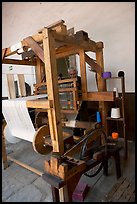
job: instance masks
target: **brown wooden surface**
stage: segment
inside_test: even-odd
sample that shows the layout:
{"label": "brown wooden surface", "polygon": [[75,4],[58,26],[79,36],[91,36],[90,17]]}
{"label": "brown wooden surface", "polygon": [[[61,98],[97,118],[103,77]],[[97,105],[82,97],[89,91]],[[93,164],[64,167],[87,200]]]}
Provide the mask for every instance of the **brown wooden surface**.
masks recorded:
{"label": "brown wooden surface", "polygon": [[114,92],[88,92],[87,94],[83,94],[82,99],[86,101],[114,101],[114,96],[115,96]]}
{"label": "brown wooden surface", "polygon": [[79,48],[82,48],[87,51],[90,50],[94,52],[95,52],[96,48],[97,50],[96,43],[93,41],[90,42],[90,43],[86,41],[82,40],[80,40],[76,39],[75,35],[74,37],[70,36],[62,35],[55,33],[54,32],[55,39],[59,41],[63,42],[67,44],[79,46]]}
{"label": "brown wooden surface", "polygon": [[5,120],[3,121],[2,122],[2,157],[4,169],[6,169],[8,167],[8,163],[6,149],[5,137],[4,133],[4,129],[6,125],[7,124]]}
{"label": "brown wooden surface", "polygon": [[19,87],[21,96],[26,96],[26,92],[25,79],[24,74],[17,74],[19,83]]}
{"label": "brown wooden surface", "polygon": [[41,62],[40,58],[37,57],[37,65],[35,69],[36,73],[36,83],[38,84],[42,82],[42,71]]}
{"label": "brown wooden surface", "polygon": [[50,133],[52,141],[53,147],[53,152],[59,152],[62,154],[64,151],[64,147],[62,134],[61,119],[60,111],[59,94],[58,88],[56,85],[58,82],[57,75],[57,71],[55,55],[55,41],[52,35],[48,29],[44,29],[43,32],[43,42],[44,56],[45,70],[47,81],[47,86],[48,100],[52,100],[53,102],[53,110],[49,110],[48,112],[48,116],[50,127]]}
{"label": "brown wooden surface", "polygon": [[44,62],[44,53],[42,48],[32,37],[28,37],[23,40],[27,43],[28,47],[30,47],[39,58]]}
{"label": "brown wooden surface", "polygon": [[27,169],[40,176],[42,176],[43,172],[40,171],[22,162],[18,160],[13,158],[14,157],[7,156],[8,160],[12,161],[17,164]]}
{"label": "brown wooden surface", "polygon": [[[102,124],[104,125],[104,129],[106,133],[107,131],[107,125],[106,121],[107,111],[107,103],[103,101],[100,101],[99,104],[99,111],[101,112]],[[97,44],[101,45],[100,46],[100,51],[99,49],[96,53],[96,61],[99,66],[102,67],[102,72],[104,72],[104,65],[103,50],[103,46],[104,48],[103,42],[101,42]],[[101,77],[97,72],[97,85],[99,93],[101,91],[106,91],[106,82],[102,79],[102,75]]]}
{"label": "brown wooden surface", "polygon": [[5,49],[2,49],[2,61],[4,59],[7,48],[3,48]]}
{"label": "brown wooden surface", "polygon": [[106,195],[105,202],[129,202],[132,197],[134,197],[135,189],[135,181],[133,177],[132,179],[129,177],[121,177],[118,182],[114,185],[108,194]]}
{"label": "brown wooden surface", "polygon": [[11,99],[15,99],[16,97],[15,85],[14,80],[14,75],[12,74],[7,74],[7,81],[9,94],[9,98]]}
{"label": "brown wooden surface", "polygon": [[3,59],[2,62],[4,64],[12,64],[21,65],[25,65],[36,66],[36,61],[34,60],[35,61],[31,61],[24,59],[24,60],[10,59]]}
{"label": "brown wooden surface", "polygon": [[85,55],[85,60],[92,68],[92,69],[96,71],[96,73],[98,73],[101,77],[102,75],[102,67],[98,65],[100,64],[98,64],[91,58],[86,54]]}
{"label": "brown wooden surface", "polygon": [[40,99],[36,100],[30,100],[26,101],[26,106],[29,108],[39,108],[48,109],[54,107],[51,105],[53,105],[52,101],[42,99],[38,100]]}
{"label": "brown wooden surface", "polygon": [[87,81],[86,66],[85,57],[85,53],[83,49],[79,50],[80,63],[80,67],[81,81],[82,94],[85,94],[86,96],[87,92]]}

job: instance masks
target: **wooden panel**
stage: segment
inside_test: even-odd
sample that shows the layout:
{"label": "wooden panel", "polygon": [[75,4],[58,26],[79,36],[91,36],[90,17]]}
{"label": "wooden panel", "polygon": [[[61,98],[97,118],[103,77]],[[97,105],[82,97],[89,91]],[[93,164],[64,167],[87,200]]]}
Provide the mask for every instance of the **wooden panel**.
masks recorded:
{"label": "wooden panel", "polygon": [[17,74],[19,82],[19,87],[21,96],[26,96],[26,90],[25,83],[25,79],[24,74]]}
{"label": "wooden panel", "polygon": [[52,141],[53,147],[53,152],[59,152],[62,154],[64,151],[64,147],[62,131],[61,119],[60,108],[59,96],[59,92],[57,84],[58,84],[57,71],[56,61],[55,54],[55,42],[53,37],[48,29],[44,29],[43,32],[43,41],[44,57],[45,69],[47,85],[48,100],[53,100],[53,109],[48,111],[48,116],[50,127],[50,133]]}
{"label": "wooden panel", "polygon": [[9,97],[11,99],[15,99],[16,98],[16,94],[14,80],[14,75],[12,74],[7,74],[7,81],[8,85]]}

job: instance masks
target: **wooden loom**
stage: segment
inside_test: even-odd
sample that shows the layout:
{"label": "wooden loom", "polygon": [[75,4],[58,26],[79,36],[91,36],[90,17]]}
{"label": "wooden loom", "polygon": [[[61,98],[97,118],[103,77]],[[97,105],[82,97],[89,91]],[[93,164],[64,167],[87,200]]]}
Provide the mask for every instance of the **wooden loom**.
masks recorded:
{"label": "wooden loom", "polygon": [[[115,97],[115,92],[106,92],[106,81],[102,79],[102,72],[104,71],[103,52],[103,42],[96,42],[89,39],[88,34],[84,31],[79,31],[72,36],[67,34],[67,26],[65,25],[63,20],[42,29],[36,35],[30,36],[22,40],[21,42],[14,46],[6,48],[2,50],[2,64],[32,65],[36,66],[36,70],[37,84],[35,84],[35,95],[40,93],[38,88],[45,84],[47,87],[48,100],[43,100],[27,101],[26,104],[28,108],[35,108],[41,112],[48,111],[48,116],[49,128],[53,152],[50,161],[45,161],[45,173],[41,172],[18,161],[10,157],[8,159],[42,176],[45,180],[51,184],[53,192],[53,199],[56,201],[71,201],[72,193],[81,176],[86,169],[86,165],[84,161],[75,159],[73,155],[78,146],[72,144],[70,150],[64,148],[64,139],[63,135],[61,113],[73,113],[78,111],[79,107],[79,101],[99,101],[99,108],[101,112],[103,129],[106,131],[106,118],[107,108],[106,101],[114,101]],[[75,54],[79,55],[81,79],[81,94],[80,99],[76,85],[76,79],[67,79],[58,81],[56,59],[58,59]],[[87,92],[86,63],[90,65],[97,74],[97,78],[98,92]],[[59,96],[59,92],[64,92],[67,91],[72,91],[74,106],[73,110],[65,109],[67,110],[62,110],[60,106]],[[29,52],[29,48],[36,55],[32,58],[19,60],[6,58],[17,53],[21,50],[25,53]],[[57,84],[63,83],[67,83],[69,82],[73,83],[73,87],[65,89],[58,88]],[[4,139],[3,135],[3,157],[4,167],[7,168],[7,159]],[[47,129],[46,126],[38,130],[38,136],[42,136]],[[86,52],[94,52],[96,56],[96,60],[94,60],[87,55]],[[45,72],[46,78],[46,82],[42,82],[42,73]],[[93,134],[94,137],[101,132],[98,131]],[[71,191],[68,190],[73,180],[73,188],[71,185]],[[78,127],[82,127],[80,123]]]}

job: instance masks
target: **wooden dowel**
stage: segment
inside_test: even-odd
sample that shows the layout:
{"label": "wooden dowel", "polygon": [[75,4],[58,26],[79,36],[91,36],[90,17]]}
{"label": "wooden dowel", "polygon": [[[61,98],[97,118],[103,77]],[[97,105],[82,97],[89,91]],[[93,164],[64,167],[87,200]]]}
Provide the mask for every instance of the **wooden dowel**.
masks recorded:
{"label": "wooden dowel", "polygon": [[24,163],[20,162],[20,161],[13,158],[9,156],[7,156],[8,159],[21,166],[31,171],[40,176],[43,176],[41,175],[45,172],[42,172]]}

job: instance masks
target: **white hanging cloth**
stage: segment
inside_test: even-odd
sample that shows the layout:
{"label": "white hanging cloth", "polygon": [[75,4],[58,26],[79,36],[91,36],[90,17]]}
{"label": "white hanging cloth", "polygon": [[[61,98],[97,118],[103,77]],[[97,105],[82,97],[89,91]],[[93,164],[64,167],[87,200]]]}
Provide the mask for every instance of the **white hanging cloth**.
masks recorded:
{"label": "white hanging cloth", "polygon": [[47,94],[40,94],[42,95],[38,95],[23,97],[14,99],[2,100],[2,112],[5,119],[10,132],[12,136],[26,140],[32,142],[35,134],[35,129],[32,122],[29,114],[28,109],[26,105],[26,101],[31,100],[33,100],[41,98],[46,98],[47,100]]}

